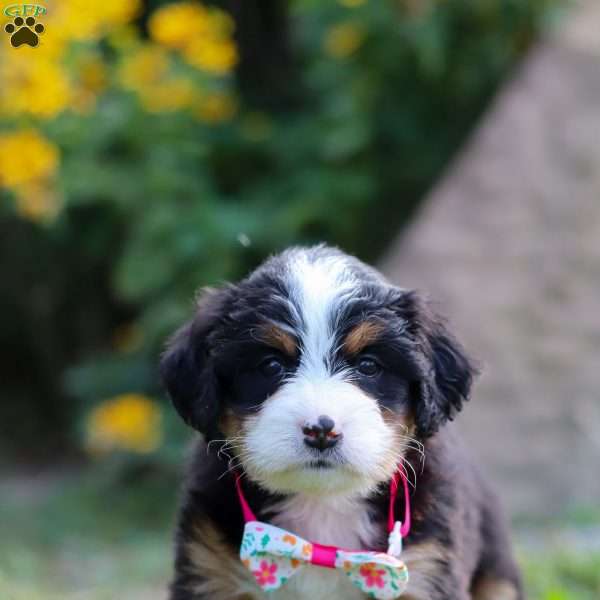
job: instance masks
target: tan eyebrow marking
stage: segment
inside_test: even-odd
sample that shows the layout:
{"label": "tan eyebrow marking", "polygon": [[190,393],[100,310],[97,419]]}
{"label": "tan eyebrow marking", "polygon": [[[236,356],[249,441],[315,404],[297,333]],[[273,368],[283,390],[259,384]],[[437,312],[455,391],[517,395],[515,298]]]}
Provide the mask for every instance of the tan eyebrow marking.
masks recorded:
{"label": "tan eyebrow marking", "polygon": [[384,328],[381,324],[370,321],[364,321],[351,330],[344,340],[343,347],[348,354],[356,354],[375,341]]}
{"label": "tan eyebrow marking", "polygon": [[258,331],[258,338],[273,347],[280,350],[291,357],[295,357],[297,354],[298,345],[295,337],[273,324],[269,324],[260,327]]}

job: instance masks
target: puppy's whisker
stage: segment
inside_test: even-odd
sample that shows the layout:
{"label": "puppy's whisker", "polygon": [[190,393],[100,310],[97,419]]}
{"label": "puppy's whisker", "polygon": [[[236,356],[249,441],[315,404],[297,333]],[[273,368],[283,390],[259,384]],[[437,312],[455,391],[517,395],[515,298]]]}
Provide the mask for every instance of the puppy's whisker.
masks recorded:
{"label": "puppy's whisker", "polygon": [[235,456],[230,458],[229,457],[227,469],[218,477],[218,481],[228,474],[233,473],[239,475],[241,479],[247,476],[246,470],[238,470],[238,468],[242,462],[239,456]]}
{"label": "puppy's whisker", "polygon": [[209,441],[206,445],[206,451],[208,455],[210,453],[211,445],[214,444],[226,444],[228,440],[222,439],[214,439]]}
{"label": "puppy's whisker", "polygon": [[242,436],[237,436],[227,439],[219,439],[211,440],[207,445],[207,453],[209,453],[212,444],[219,444],[217,451],[217,458],[224,460],[231,461],[233,457],[231,456],[230,452],[235,453],[240,446],[240,443],[244,441]]}
{"label": "puppy's whisker", "polygon": [[401,440],[401,442],[406,450],[411,450],[415,452],[422,458],[424,458],[425,452],[424,454],[424,450],[421,446],[417,445],[410,441]]}
{"label": "puppy's whisker", "polygon": [[420,455],[424,456],[425,452],[425,448],[423,444],[412,436],[404,435],[401,434],[397,436],[397,440],[405,444],[406,448],[414,450],[420,454]]}
{"label": "puppy's whisker", "polygon": [[407,480],[410,486],[411,485],[416,490],[417,476],[416,472],[410,461],[403,457],[401,457],[401,463],[404,467],[408,467],[412,473],[413,475],[414,480],[412,482],[410,476],[409,478],[409,473],[405,471],[407,476]]}

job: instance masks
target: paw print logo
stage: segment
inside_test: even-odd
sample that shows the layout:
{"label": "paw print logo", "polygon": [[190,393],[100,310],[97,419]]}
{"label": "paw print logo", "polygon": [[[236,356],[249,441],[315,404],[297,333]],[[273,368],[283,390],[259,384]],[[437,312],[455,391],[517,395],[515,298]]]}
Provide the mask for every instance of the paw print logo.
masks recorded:
{"label": "paw print logo", "polygon": [[36,19],[30,16],[25,19],[17,15],[12,22],[5,25],[5,32],[11,35],[10,40],[11,45],[16,48],[24,44],[35,47],[39,44],[39,35],[45,31],[45,27],[40,23],[36,23]]}

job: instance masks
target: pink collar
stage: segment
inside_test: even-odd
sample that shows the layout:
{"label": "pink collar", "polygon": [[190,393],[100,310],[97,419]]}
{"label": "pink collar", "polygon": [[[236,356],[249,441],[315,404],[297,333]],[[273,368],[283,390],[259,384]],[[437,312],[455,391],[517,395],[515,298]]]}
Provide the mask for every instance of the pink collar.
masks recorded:
{"label": "pink collar", "polygon": [[[388,515],[388,533],[392,534],[396,528],[395,513],[395,504],[398,493],[399,481],[402,481],[404,492],[405,516],[399,530],[400,538],[405,538],[409,533],[411,525],[410,499],[406,473],[403,468],[399,466],[392,478],[390,484],[390,497]],[[329,546],[313,543],[313,564],[319,564],[326,567],[332,567],[336,551],[341,549],[334,546]],[[241,483],[241,474],[236,471],[235,476],[236,487],[245,523],[258,521],[243,494]]]}

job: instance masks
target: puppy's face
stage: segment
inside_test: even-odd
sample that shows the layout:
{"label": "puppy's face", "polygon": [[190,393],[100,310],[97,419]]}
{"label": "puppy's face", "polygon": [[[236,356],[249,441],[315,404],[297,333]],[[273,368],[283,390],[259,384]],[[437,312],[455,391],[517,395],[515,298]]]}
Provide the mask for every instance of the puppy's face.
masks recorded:
{"label": "puppy's face", "polygon": [[197,317],[177,333],[162,361],[162,373],[176,408],[187,422],[211,438],[225,438],[249,477],[271,491],[323,494],[364,494],[391,478],[413,436],[425,438],[454,413],[468,394],[473,370],[460,348],[415,294],[391,286],[374,270],[337,250],[319,247],[307,249],[293,249],[271,259],[240,284],[206,293],[199,304]]}

